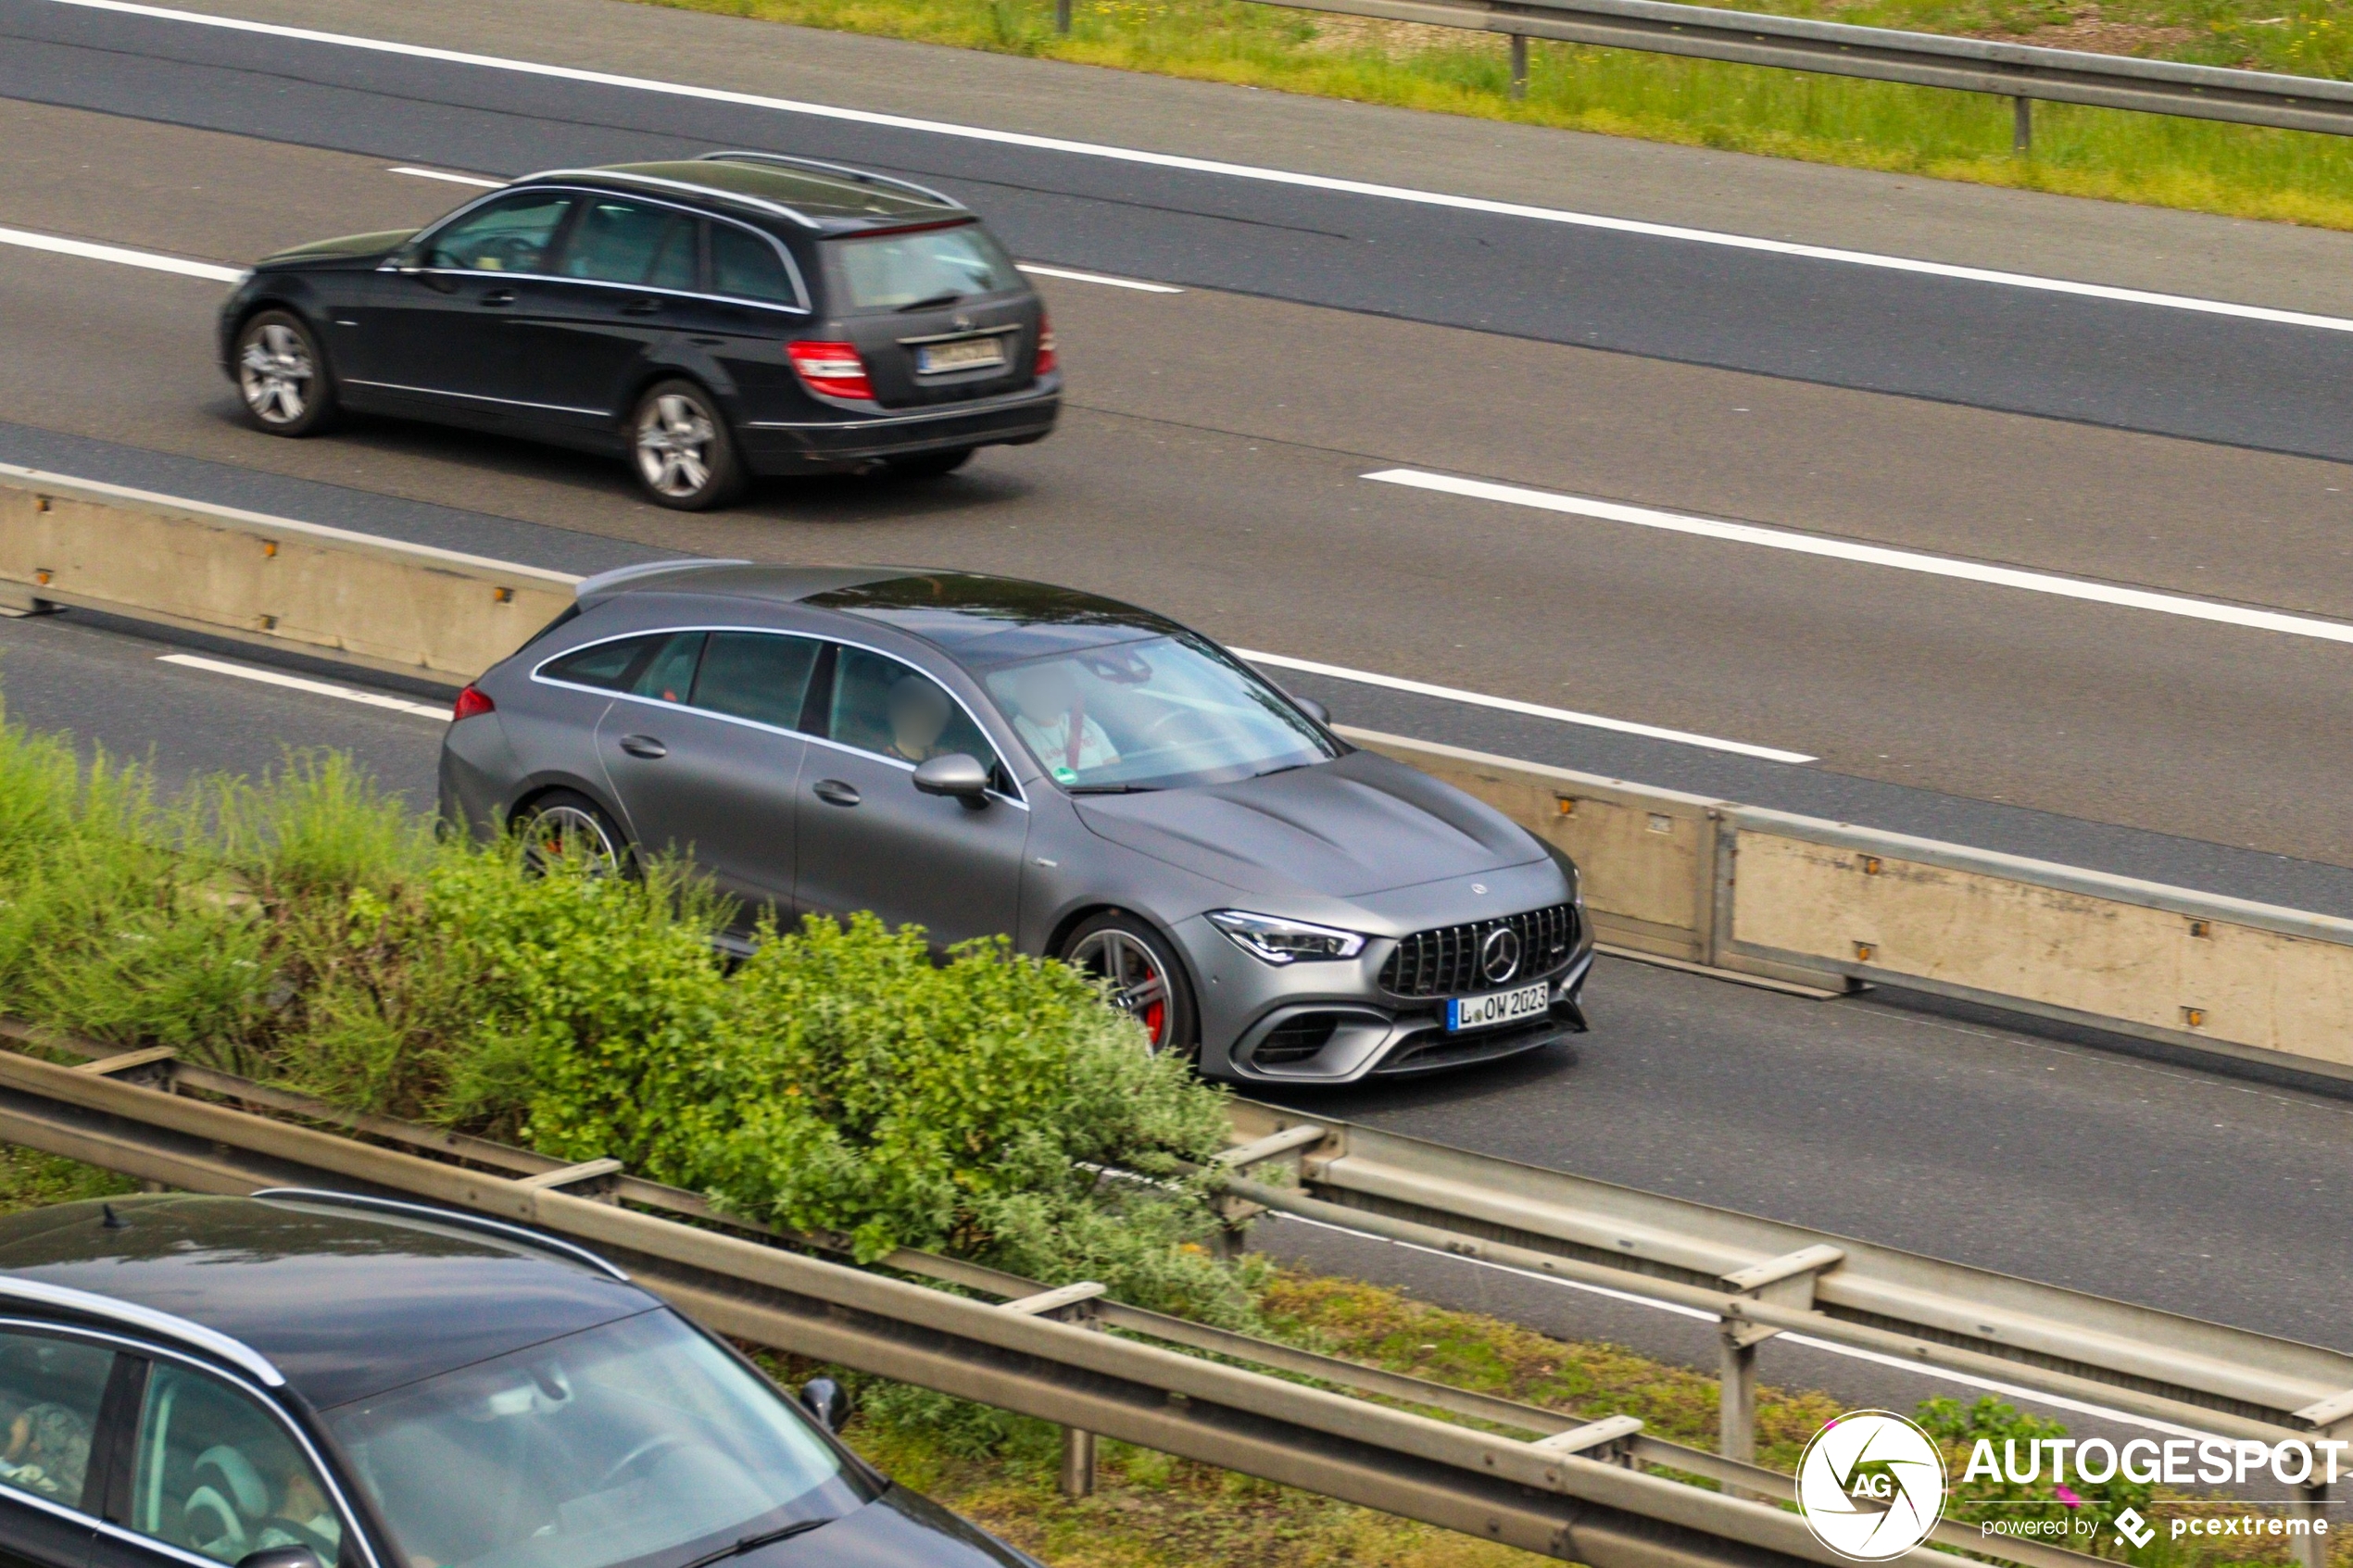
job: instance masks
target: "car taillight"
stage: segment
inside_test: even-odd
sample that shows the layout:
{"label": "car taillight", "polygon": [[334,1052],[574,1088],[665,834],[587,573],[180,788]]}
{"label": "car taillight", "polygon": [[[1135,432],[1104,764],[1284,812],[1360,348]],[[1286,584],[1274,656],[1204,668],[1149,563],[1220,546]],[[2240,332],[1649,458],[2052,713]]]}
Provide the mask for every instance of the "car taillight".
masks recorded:
{"label": "car taillight", "polygon": [[453,722],[489,713],[495,711],[495,702],[476,686],[469,684],[460,691],[456,699],[452,716]]}
{"label": "car taillight", "polygon": [[1039,377],[1051,373],[1058,369],[1058,357],[1056,340],[1050,320],[1041,307],[1038,345],[1036,360],[1035,374]]}
{"label": "car taillight", "polygon": [[830,396],[871,401],[875,396],[867,370],[854,345],[842,342],[798,341],[785,345],[789,359],[805,383],[812,390]]}

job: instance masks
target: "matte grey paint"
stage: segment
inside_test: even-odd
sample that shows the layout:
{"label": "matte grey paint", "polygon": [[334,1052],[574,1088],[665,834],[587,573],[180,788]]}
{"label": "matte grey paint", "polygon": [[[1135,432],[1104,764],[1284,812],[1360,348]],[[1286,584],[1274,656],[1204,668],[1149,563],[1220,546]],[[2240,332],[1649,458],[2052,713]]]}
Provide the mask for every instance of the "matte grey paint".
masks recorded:
{"label": "matte grey paint", "polygon": [[[1076,921],[1100,909],[1122,909],[1161,929],[1188,968],[1200,1019],[1204,1073],[1272,1081],[1353,1081],[1375,1072],[1443,1006],[1386,996],[1377,979],[1398,937],[1570,901],[1570,878],[1538,842],[1491,808],[1410,768],[1365,751],[1254,780],[1141,794],[1074,797],[1043,775],[978,683],[935,645],[877,621],[798,602],[810,593],[896,571],[752,568],[715,562],[598,586],[581,614],[480,678],[497,711],[451,725],[441,762],[443,811],[484,829],[556,786],[591,795],[646,848],[686,847],[731,895],[788,913],[874,911],[891,923],[920,922],[939,945],[1004,932],[1026,952],[1051,953]],[[989,793],[980,807],[916,789],[913,765],[820,738],[662,702],[564,685],[535,672],[562,653],[623,635],[687,628],[756,630],[816,636],[896,657],[941,683],[988,735],[1018,794]],[[1202,917],[1225,907],[1353,931],[1372,938],[1354,959],[1272,965],[1243,950]],[[1579,1026],[1573,1007],[1592,958],[1582,921],[1551,1027],[1460,1036],[1463,1056],[1517,1054]],[[1298,1011],[1342,1012],[1333,1045],[1310,1061],[1262,1070],[1237,1057]]]}

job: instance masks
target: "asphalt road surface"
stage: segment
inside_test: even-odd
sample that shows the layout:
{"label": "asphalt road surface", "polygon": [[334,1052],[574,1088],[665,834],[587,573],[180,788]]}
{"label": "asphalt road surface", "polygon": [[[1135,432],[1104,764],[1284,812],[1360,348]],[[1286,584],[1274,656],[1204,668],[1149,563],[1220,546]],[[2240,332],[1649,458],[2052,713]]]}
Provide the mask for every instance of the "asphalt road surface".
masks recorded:
{"label": "asphalt road surface", "polygon": [[[1052,578],[1154,604],[1243,647],[1696,736],[1638,734],[1341,677],[1281,674],[1353,723],[2309,906],[2353,911],[2353,831],[2341,809],[2348,645],[2246,611],[2353,621],[2344,332],[1678,239],[512,72],[30,0],[0,0],[0,227],[225,265],[318,235],[424,221],[465,192],[394,166],[484,173],[736,144],[836,157],[925,177],[975,201],[1026,259],[1165,282],[1180,294],[1043,279],[1074,372],[1065,428],[932,485],[847,480],[769,486],[739,511],[686,518],[638,503],[617,468],[563,454],[384,422],[300,444],[244,430],[208,356],[220,283],[97,257],[0,245],[0,458],[582,571],[663,555],[921,561]],[[1439,1138],[2271,1331],[2350,1347],[2338,1302],[2349,1104],[1862,997],[1820,1004],[1611,961],[1592,989],[1597,1028],[1577,1053],[1318,1105]],[[12,716],[153,761],[166,780],[272,765],[289,744],[343,746],[420,802],[429,794],[435,720],[177,662],[190,648],[73,615],[0,624],[0,670]],[[1396,468],[1800,532],[1829,555],[1368,480]],[[524,0],[497,13],[573,18],[563,40],[742,39],[741,23],[585,0]],[[1059,83],[1023,63],[831,39],[827,59],[883,62],[839,91],[905,111],[904,77],[928,69]],[[1871,546],[2145,589],[2184,602],[2138,608],[1864,558]],[[403,6],[403,36],[472,48],[459,7]],[[2318,309],[2285,260],[2234,296]],[[678,76],[693,60],[646,53],[629,69]]]}

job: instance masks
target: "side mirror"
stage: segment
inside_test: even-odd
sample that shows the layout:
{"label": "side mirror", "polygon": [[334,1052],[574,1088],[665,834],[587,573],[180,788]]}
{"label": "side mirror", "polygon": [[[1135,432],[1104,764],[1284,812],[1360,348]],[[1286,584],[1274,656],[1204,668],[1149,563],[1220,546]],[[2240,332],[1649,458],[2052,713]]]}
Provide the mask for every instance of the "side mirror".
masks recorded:
{"label": "side mirror", "polygon": [[260,1549],[245,1555],[237,1562],[235,1568],[325,1568],[317,1553],[310,1547],[292,1544]]}
{"label": "side mirror", "polygon": [[1320,725],[1327,727],[1333,722],[1330,711],[1325,704],[1313,698],[1294,696],[1292,699],[1297,708]]}
{"label": "side mirror", "polygon": [[955,753],[932,759],[917,766],[912,781],[918,792],[959,799],[974,809],[985,805],[989,783],[988,769],[969,754]]}
{"label": "side mirror", "polygon": [[[848,1393],[833,1379],[819,1376],[805,1383],[799,1395],[800,1401],[819,1425],[830,1433],[837,1433],[850,1415],[850,1401]],[[237,1568],[247,1568],[247,1564],[240,1563]]]}

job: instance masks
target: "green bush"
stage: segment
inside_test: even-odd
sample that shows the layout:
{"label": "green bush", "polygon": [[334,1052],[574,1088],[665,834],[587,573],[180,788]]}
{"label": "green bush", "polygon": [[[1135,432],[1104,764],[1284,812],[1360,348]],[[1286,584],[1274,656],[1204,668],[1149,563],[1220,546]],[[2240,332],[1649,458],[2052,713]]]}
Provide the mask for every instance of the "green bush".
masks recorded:
{"label": "green bush", "polygon": [[150,1043],[357,1108],[464,1127],[575,1160],[612,1155],[641,1174],[708,1193],[724,1209],[799,1230],[840,1233],[870,1262],[900,1247],[950,1249],[1050,1283],[1099,1278],[1125,1299],[1239,1326],[1252,1319],[1249,1293],[1204,1247],[1217,1222],[1190,1167],[1221,1147],[1226,1123],[1218,1092],[1144,1048],[1141,1033],[1076,971],[980,941],[935,964],[919,930],[888,931],[870,917],[764,931],[756,955],[733,967],[711,942],[730,911],[683,870],[656,864],[640,879],[600,875],[585,863],[531,866],[516,844],[445,843],[340,756],[296,753],[261,783],[213,778],[160,805],[145,774],[0,721],[0,1008],[42,1026],[128,1047]]}

